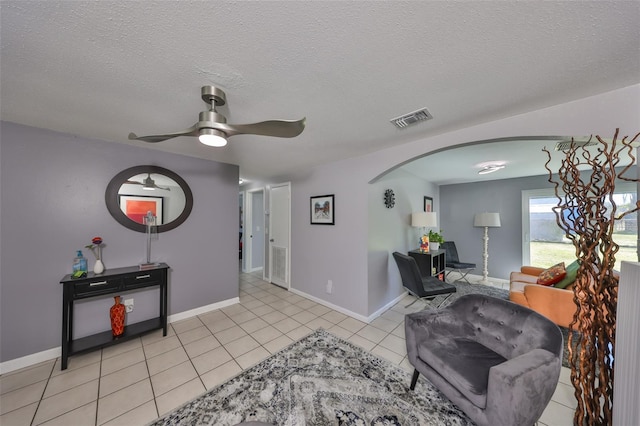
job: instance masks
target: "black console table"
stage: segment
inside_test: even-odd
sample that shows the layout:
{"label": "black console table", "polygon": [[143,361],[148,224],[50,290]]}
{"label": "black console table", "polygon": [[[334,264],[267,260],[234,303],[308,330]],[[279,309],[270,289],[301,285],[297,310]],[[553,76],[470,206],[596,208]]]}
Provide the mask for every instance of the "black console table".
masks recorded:
{"label": "black console table", "polygon": [[[161,262],[156,268],[142,270],[137,266],[110,269],[99,275],[89,272],[86,278],[73,279],[67,274],[60,282],[63,286],[62,342],[61,370],[65,370],[67,366],[68,356],[108,346],[125,341],[151,331],[162,328],[164,337],[167,335],[167,278],[169,265]],[[124,334],[114,339],[111,329],[107,331],[73,340],[73,313],[75,300],[103,296],[117,295],[119,293],[158,285],[160,289],[160,312],[158,317],[125,326]]]}
{"label": "black console table", "polygon": [[418,250],[412,250],[407,253],[415,259],[418,266],[423,277],[434,277],[442,281],[445,281],[446,255],[446,250],[431,250],[427,253],[423,253]]}

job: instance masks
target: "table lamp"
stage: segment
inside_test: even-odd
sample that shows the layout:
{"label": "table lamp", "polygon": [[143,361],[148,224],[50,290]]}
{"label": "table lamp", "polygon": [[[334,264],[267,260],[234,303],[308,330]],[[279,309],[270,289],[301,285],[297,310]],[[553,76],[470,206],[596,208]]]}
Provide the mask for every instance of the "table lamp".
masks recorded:
{"label": "table lamp", "polygon": [[424,253],[428,252],[429,237],[426,233],[426,228],[437,227],[437,216],[435,212],[414,212],[411,216],[411,226],[423,228],[423,234],[420,238],[420,252]]}

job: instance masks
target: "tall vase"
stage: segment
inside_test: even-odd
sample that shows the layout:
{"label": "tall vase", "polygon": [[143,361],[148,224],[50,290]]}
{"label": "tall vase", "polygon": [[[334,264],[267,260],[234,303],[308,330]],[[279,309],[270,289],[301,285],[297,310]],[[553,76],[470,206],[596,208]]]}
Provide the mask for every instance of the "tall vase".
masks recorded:
{"label": "tall vase", "polygon": [[101,259],[97,259],[94,266],[93,270],[95,274],[100,274],[104,272],[105,268],[103,262],[102,263]]}
{"label": "tall vase", "polygon": [[117,337],[123,334],[124,330],[125,310],[125,306],[120,303],[120,296],[115,296],[114,299],[115,303],[110,309],[110,316],[112,332],[114,337]]}

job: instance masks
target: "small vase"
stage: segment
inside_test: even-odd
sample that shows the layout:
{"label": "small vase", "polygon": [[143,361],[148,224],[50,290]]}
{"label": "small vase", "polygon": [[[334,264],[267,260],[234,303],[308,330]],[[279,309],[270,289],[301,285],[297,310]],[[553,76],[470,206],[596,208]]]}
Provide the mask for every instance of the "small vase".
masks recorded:
{"label": "small vase", "polygon": [[103,262],[102,263],[101,259],[97,259],[94,266],[93,270],[95,274],[100,274],[104,272],[105,268]]}
{"label": "small vase", "polygon": [[112,332],[113,336],[117,337],[123,334],[124,330],[125,310],[125,306],[120,303],[120,296],[115,296],[114,299],[115,303],[110,309],[110,316]]}
{"label": "small vase", "polygon": [[429,245],[431,249],[435,251],[439,250],[440,244],[441,243],[434,242],[430,242]]}

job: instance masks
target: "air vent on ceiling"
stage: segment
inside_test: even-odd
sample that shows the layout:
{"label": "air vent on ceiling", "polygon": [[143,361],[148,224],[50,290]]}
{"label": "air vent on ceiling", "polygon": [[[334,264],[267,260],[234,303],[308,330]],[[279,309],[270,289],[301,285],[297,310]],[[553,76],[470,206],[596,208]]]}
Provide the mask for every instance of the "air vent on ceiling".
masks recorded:
{"label": "air vent on ceiling", "polygon": [[420,122],[429,120],[433,118],[426,108],[423,108],[418,110],[401,116],[390,120],[395,126],[401,129],[408,127],[408,126],[416,124]]}
{"label": "air vent on ceiling", "polygon": [[585,140],[578,140],[574,139],[572,140],[565,140],[557,142],[555,147],[555,151],[562,151],[570,149],[573,143],[576,147],[584,147],[596,145],[598,143],[594,140],[589,139]]}

